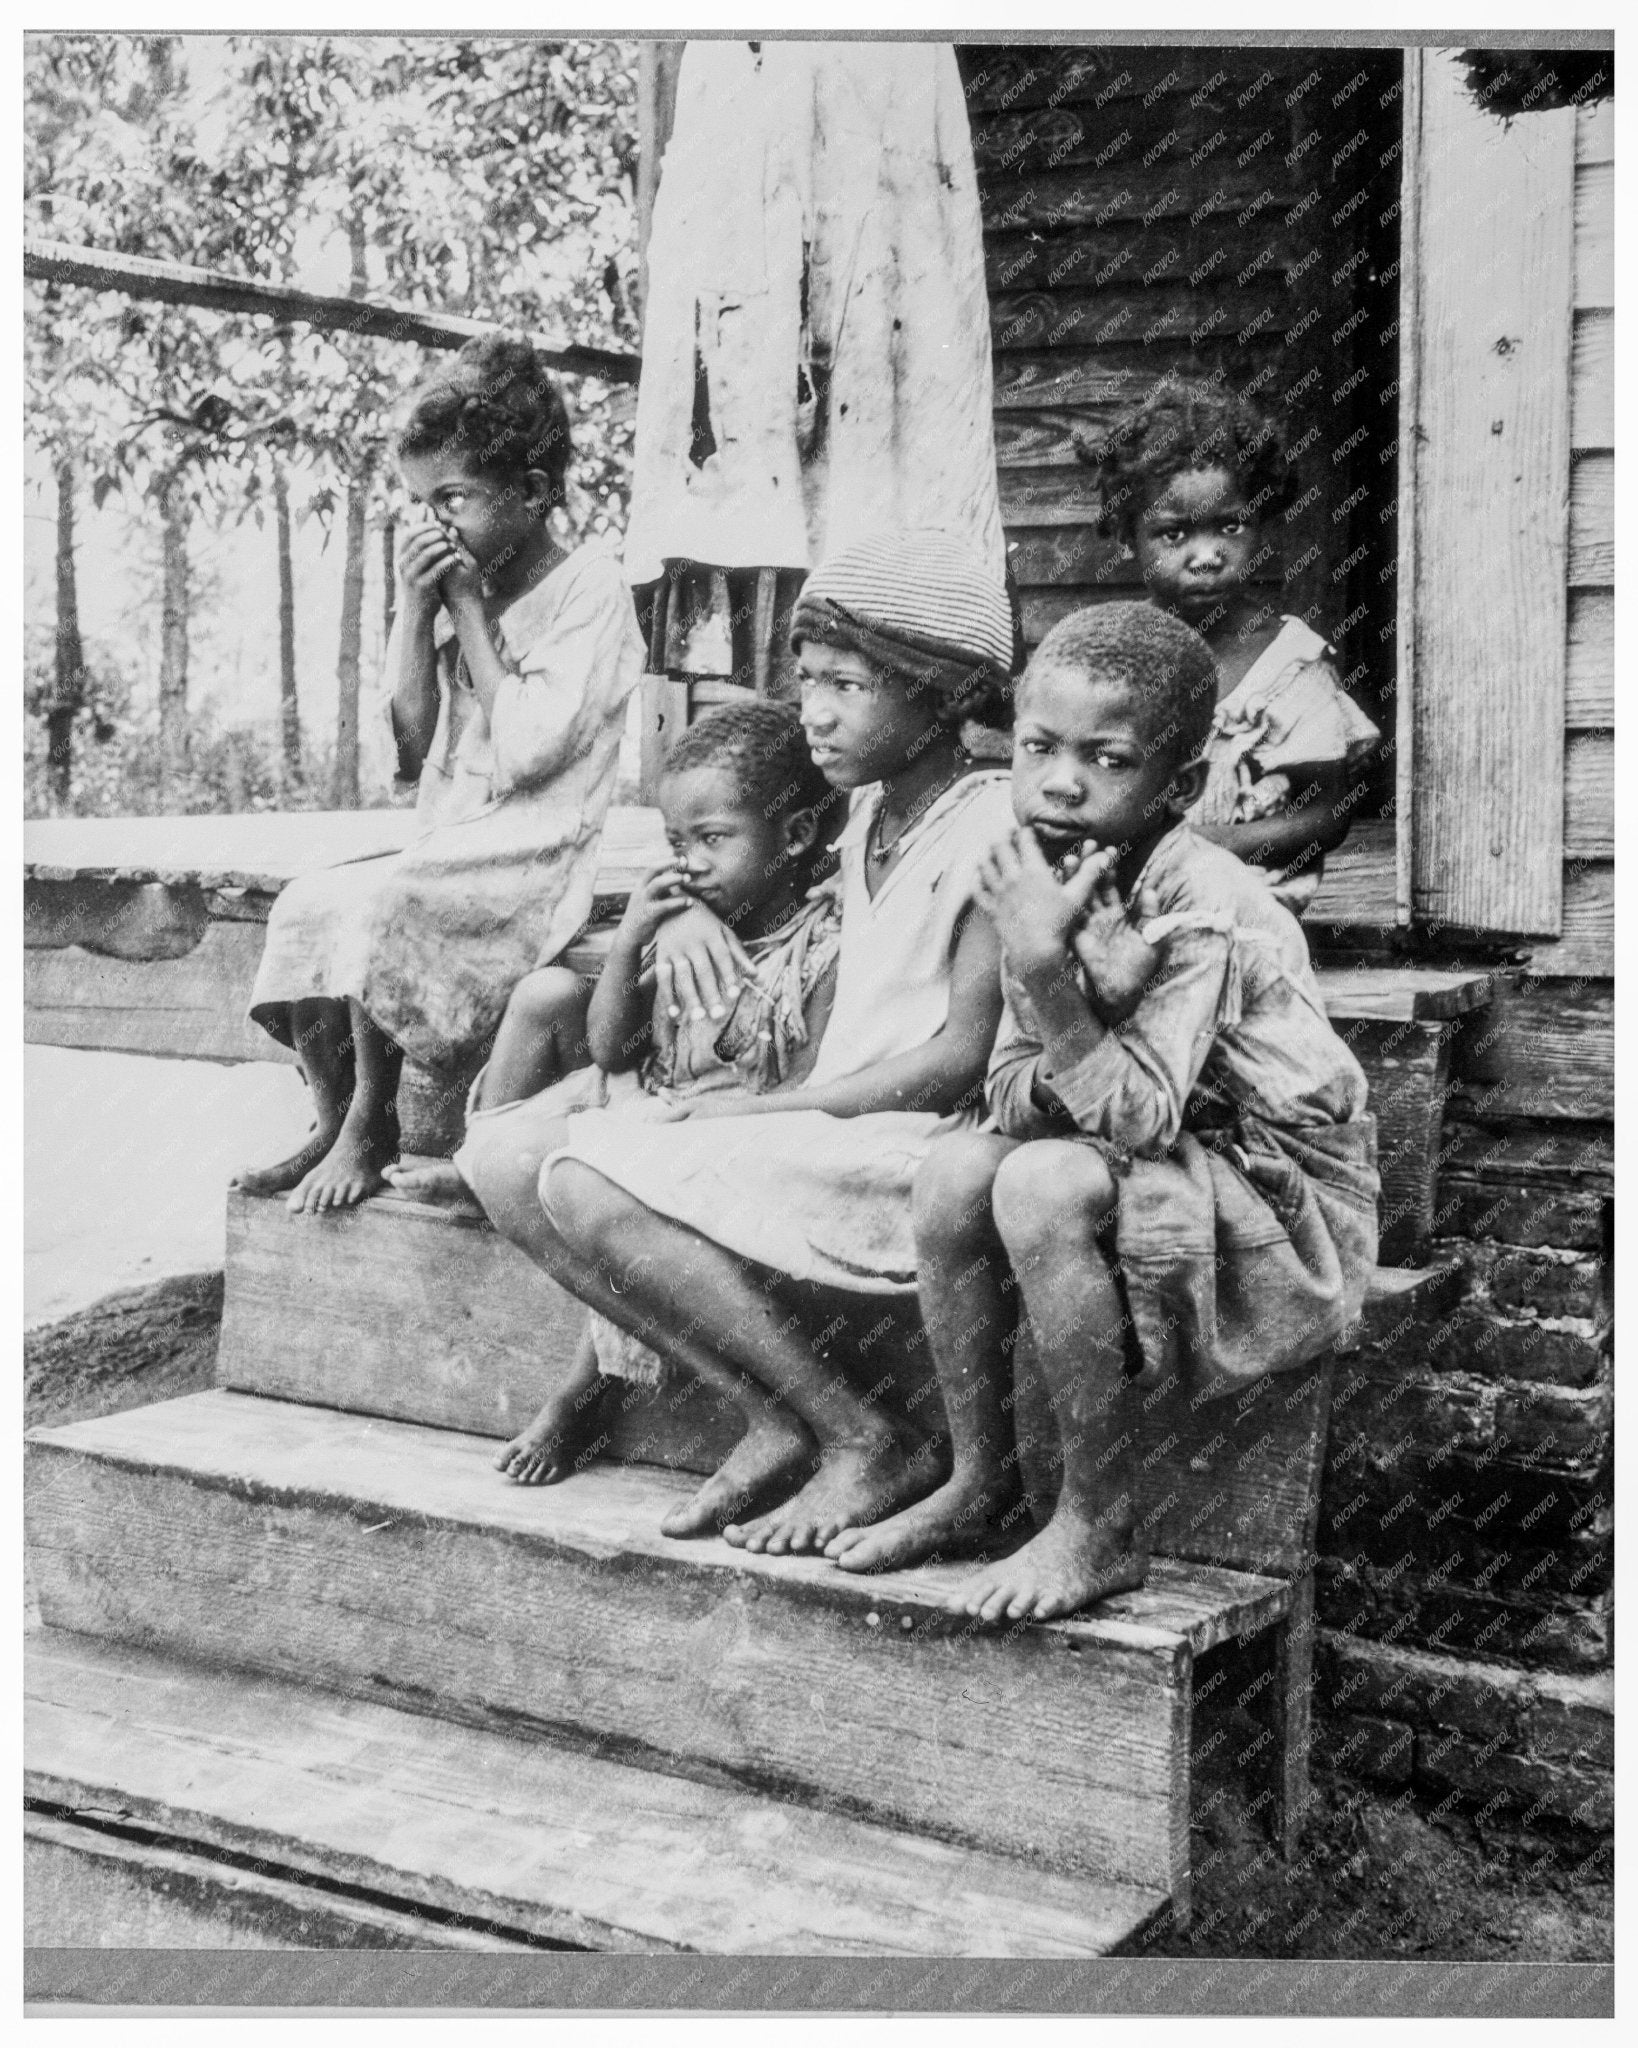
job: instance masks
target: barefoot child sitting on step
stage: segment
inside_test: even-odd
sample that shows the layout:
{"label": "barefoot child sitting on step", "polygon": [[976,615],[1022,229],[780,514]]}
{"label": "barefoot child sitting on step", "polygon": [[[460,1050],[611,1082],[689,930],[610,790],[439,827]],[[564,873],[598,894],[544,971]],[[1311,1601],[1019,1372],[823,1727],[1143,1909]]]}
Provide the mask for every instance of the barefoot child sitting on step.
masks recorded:
{"label": "barefoot child sitting on step", "polygon": [[532,968],[557,956],[588,917],[604,818],[613,794],[627,701],[644,663],[634,609],[617,557],[594,544],[567,554],[549,523],[564,499],[571,452],[567,413],[555,381],[525,339],[491,335],[469,342],[410,397],[394,438],[399,470],[421,513],[401,530],[397,616],[387,658],[400,777],[417,782],[416,834],[401,852],[305,872],[278,896],[249,1012],[273,1037],[297,1050],[312,1096],[315,1130],[289,1159],[238,1176],[251,1193],[288,1193],[291,1208],[316,1213],[357,1203],[378,1190],[397,1150],[396,1089],[403,1055],[442,1071],[459,1070],[492,1035],[513,986]]}
{"label": "barefoot child sitting on step", "polygon": [[1299,618],[1280,615],[1253,579],[1279,567],[1268,539],[1274,514],[1294,496],[1295,482],[1279,418],[1221,386],[1167,379],[1093,451],[1104,510],[1099,524],[1131,551],[1152,600],[1203,636],[1218,663],[1217,701],[1205,750],[1206,776],[1188,815],[1193,829],[1240,855],[1270,881],[1281,901],[1299,915],[1320,884],[1324,855],[1345,838],[1362,767],[1380,738],[1377,729],[1343,691],[1323,636]]}
{"label": "barefoot child sitting on step", "polygon": [[[1002,575],[964,542],[932,529],[887,532],[834,553],[812,572],[792,617],[804,725],[813,757],[832,786],[856,793],[839,845],[842,933],[834,999],[813,1069],[759,1095],[723,1092],[689,1104],[686,1121],[634,1128],[611,1113],[576,1116],[560,1148],[533,1157],[489,1139],[468,1170],[490,1218],[562,1284],[716,1389],[745,1416],[745,1433],[716,1475],[661,1523],[673,1537],[716,1533],[756,1551],[813,1550],[844,1525],[884,1514],[925,1492],[939,1464],[925,1433],[882,1412],[816,1331],[845,1311],[838,1297],[914,1294],[910,1182],[937,1129],[980,1119],[982,1082],[1001,1009],[998,938],[974,902],[978,863],[1010,815],[1007,773],[979,768],[961,742],[964,719],[1008,714],[1014,629]],[[660,930],[661,967],[685,927],[721,929],[697,906]]]}
{"label": "barefoot child sitting on step", "polygon": [[1016,1552],[987,1567],[951,1605],[986,1622],[1051,1618],[1143,1581],[1147,1562],[1135,1532],[1133,1445],[1144,1393],[1177,1378],[1190,1396],[1218,1394],[1317,1356],[1358,1313],[1376,1250],[1375,1129],[1360,1068],[1327,1021],[1298,924],[1245,864],[1183,823],[1202,783],[1217,680],[1208,646],[1174,617],[1144,604],[1116,603],[1072,613],[1042,640],[1019,687],[1012,792],[1017,824],[984,864],[979,899],[1003,936],[1007,1013],[989,1068],[993,1129],[941,1138],[917,1178],[914,1195],[921,1303],[954,1439],[954,1473],[940,1490],[891,1519],[841,1533],[826,1549],[845,1570],[864,1571],[1002,1549],[1024,1527],[1010,1376],[1020,1296],[1062,1447],[1064,1481],[1051,1520]]}
{"label": "barefoot child sitting on step", "polygon": [[[809,756],[801,725],[789,708],[751,699],[710,712],[680,734],[668,751],[657,796],[673,855],[633,890],[584,1018],[592,1064],[556,1081],[567,969],[549,967],[524,978],[510,998],[493,1059],[473,1084],[466,1140],[452,1161],[387,1171],[399,1192],[428,1199],[463,1195],[476,1160],[504,1147],[538,1161],[566,1136],[570,1117],[608,1107],[623,1117],[665,1119],[702,1096],[725,1091],[753,1092],[796,1082],[812,1066],[833,987],[841,920],[833,885],[812,886],[841,821],[841,801]],[[498,1469],[520,1483],[550,1484],[569,1476],[594,1429],[605,1379],[657,1384],[661,1361],[639,1340],[593,1312],[570,1377],[496,1460]],[[749,969],[730,1014],[673,1016],[671,1004],[655,1001],[654,939],[661,926],[691,904],[704,904],[737,938]]]}

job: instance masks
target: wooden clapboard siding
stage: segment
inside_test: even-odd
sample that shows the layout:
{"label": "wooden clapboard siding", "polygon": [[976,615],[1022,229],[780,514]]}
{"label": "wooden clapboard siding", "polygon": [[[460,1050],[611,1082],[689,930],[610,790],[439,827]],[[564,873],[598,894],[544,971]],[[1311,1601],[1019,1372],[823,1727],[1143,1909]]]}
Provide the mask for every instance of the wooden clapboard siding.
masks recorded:
{"label": "wooden clapboard siding", "polygon": [[[1141,593],[1132,565],[1094,531],[1097,506],[1075,439],[1094,443],[1167,372],[1256,384],[1276,400],[1300,387],[1292,438],[1310,432],[1302,482],[1321,486],[1276,537],[1295,576],[1269,593],[1285,609],[1311,612],[1322,626],[1351,613],[1360,621],[1359,648],[1380,648],[1393,597],[1378,575],[1393,542],[1377,515],[1392,491],[1392,411],[1373,402],[1394,371],[1378,332],[1391,324],[1392,290],[1366,256],[1367,224],[1393,203],[1398,59],[1385,54],[1223,49],[1195,52],[1128,47],[1101,50],[964,48],[961,54],[981,189],[995,354],[995,428],[1003,510],[1028,643],[1078,604]],[[1374,716],[1391,700],[1391,653],[1362,667],[1362,697]],[[1391,310],[1363,326],[1349,318],[1369,295]],[[1364,477],[1369,501],[1330,516]],[[1374,371],[1368,393],[1348,379],[1368,359]],[[1363,424],[1366,430],[1338,465],[1329,456]],[[1330,574],[1349,555],[1359,588]]]}
{"label": "wooden clapboard siding", "polygon": [[1564,841],[1566,855],[1571,858],[1614,858],[1614,736],[1607,732],[1577,732],[1567,735],[1564,759]]}
{"label": "wooden clapboard siding", "polygon": [[1574,216],[1573,243],[1575,327],[1571,374],[1572,460],[1569,501],[1568,632],[1566,675],[1565,849],[1563,929],[1557,942],[1531,949],[1531,965],[1537,973],[1602,978],[1614,972],[1613,754],[1614,698],[1614,471],[1611,360],[1614,237],[1613,106],[1607,101],[1577,110],[1575,127]]}
{"label": "wooden clapboard siding", "polygon": [[1410,141],[1410,174],[1417,180],[1417,230],[1413,248],[1414,464],[1410,587],[1412,737],[1409,857],[1412,912],[1461,928],[1558,935],[1565,845],[1564,714],[1567,637],[1566,565],[1569,434],[1574,115],[1566,109],[1503,125],[1475,105],[1449,52],[1418,51],[1419,127]]}
{"label": "wooden clapboard siding", "polygon": [[1576,311],[1574,318],[1571,367],[1572,410],[1571,443],[1577,451],[1611,449],[1614,445],[1614,350],[1613,313],[1606,310]]}
{"label": "wooden clapboard siding", "polygon": [[1574,302],[1577,308],[1611,308],[1614,303],[1614,166],[1612,162],[1596,165],[1577,165],[1575,181]]}
{"label": "wooden clapboard siding", "polygon": [[1606,726],[1614,724],[1614,591],[1606,589],[1572,589],[1569,597],[1566,690],[1566,722],[1568,727]]}
{"label": "wooden clapboard siding", "polygon": [[1614,580],[1614,454],[1598,452],[1576,455],[1570,473],[1568,584],[1573,588],[1609,586]]}

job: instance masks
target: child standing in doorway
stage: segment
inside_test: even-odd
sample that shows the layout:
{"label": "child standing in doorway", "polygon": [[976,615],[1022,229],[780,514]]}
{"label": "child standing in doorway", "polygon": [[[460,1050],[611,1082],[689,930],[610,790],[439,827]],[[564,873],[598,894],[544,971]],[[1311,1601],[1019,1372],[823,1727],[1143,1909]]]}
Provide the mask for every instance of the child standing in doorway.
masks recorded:
{"label": "child standing in doorway", "polygon": [[1209,648],[1174,617],[1144,604],[1116,603],[1071,614],[1038,647],[1019,690],[1012,793],[1017,827],[982,867],[978,898],[1003,936],[1007,1012],[989,1069],[993,1129],[941,1138],[916,1180],[914,1203],[921,1302],[955,1443],[953,1476],[928,1498],[874,1527],[852,1527],[826,1546],[844,1570],[865,1571],[1002,1548],[1023,1524],[1009,1369],[1021,1296],[1061,1442],[1065,1478],[1050,1521],[1015,1553],[982,1572],[952,1604],[983,1621],[1050,1619],[1143,1581],[1147,1563],[1137,1540],[1132,1449],[1142,1393],[1174,1377],[1205,1398],[1316,1357],[1358,1313],[1376,1252],[1375,1129],[1360,1068],[1327,1021],[1298,924],[1240,860],[1184,823],[1203,781],[1217,681]]}
{"label": "child standing in doorway", "polygon": [[1341,687],[1328,643],[1302,619],[1278,613],[1252,581],[1274,555],[1267,522],[1290,499],[1295,487],[1279,418],[1222,386],[1166,380],[1093,452],[1103,507],[1100,524],[1132,551],[1152,602],[1201,634],[1218,664],[1218,698],[1207,745],[1205,783],[1188,816],[1194,828],[1258,869],[1299,916],[1318,888],[1325,854],[1345,838],[1362,767],[1381,735]]}

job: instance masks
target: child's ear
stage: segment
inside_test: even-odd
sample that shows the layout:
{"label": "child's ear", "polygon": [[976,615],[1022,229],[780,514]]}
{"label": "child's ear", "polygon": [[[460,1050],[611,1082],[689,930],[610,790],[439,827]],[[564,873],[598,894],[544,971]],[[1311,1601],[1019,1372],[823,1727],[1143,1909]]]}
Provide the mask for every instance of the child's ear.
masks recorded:
{"label": "child's ear", "polygon": [[783,851],[787,858],[796,858],[810,851],[817,841],[819,826],[818,811],[813,807],[794,809],[787,813],[782,821]]}
{"label": "child's ear", "polygon": [[1182,765],[1175,773],[1167,793],[1167,803],[1174,816],[1181,817],[1197,802],[1203,792],[1208,772],[1208,763],[1203,757]]}
{"label": "child's ear", "polygon": [[524,490],[525,503],[537,516],[544,517],[553,505],[552,481],[546,472],[536,469],[525,471]]}

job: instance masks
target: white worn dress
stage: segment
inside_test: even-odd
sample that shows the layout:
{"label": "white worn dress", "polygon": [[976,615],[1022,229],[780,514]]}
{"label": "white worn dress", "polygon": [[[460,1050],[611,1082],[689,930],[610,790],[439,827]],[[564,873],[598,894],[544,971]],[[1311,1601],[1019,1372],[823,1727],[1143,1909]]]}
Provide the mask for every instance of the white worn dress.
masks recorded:
{"label": "white worn dress", "polygon": [[692,40],[679,65],[675,117],[653,213],[626,565],[633,585],[659,578],[666,561],[804,569],[878,529],[938,525],[965,537],[1000,580],[1005,560],[995,467],[990,323],[979,196],[965,99],[952,47],[936,43]]}
{"label": "white worn dress", "polygon": [[[1289,770],[1332,764],[1351,774],[1360,769],[1381,738],[1378,730],[1341,687],[1327,642],[1300,618],[1285,616],[1280,631],[1228,696],[1217,705],[1205,754],[1209,774],[1200,798],[1187,815],[1192,826],[1208,834],[1214,826],[1249,823],[1284,813],[1293,794]],[[1271,885],[1278,900],[1298,916],[1317,891],[1324,866],[1318,857],[1277,870],[1247,863]]]}
{"label": "white worn dress", "polygon": [[[921,1110],[842,1117],[804,1109],[656,1126],[635,1126],[611,1113],[592,1111],[575,1118],[572,1135],[541,1169],[541,1195],[549,1210],[551,1165],[564,1157],[581,1160],[651,1209],[750,1260],[796,1278],[863,1293],[907,1293],[916,1287],[910,1185],[935,1133],[980,1122],[981,1104],[954,1120]],[[879,785],[860,795],[838,844],[844,910],[834,1003],[807,1087],[820,1087],[925,1045],[947,1022],[953,956],[984,853],[1012,826],[1009,773],[985,770],[965,777],[931,807],[904,840],[901,859],[871,899],[865,880],[866,842],[883,794]]]}
{"label": "white worn dress", "polygon": [[[276,901],[249,1014],[281,1042],[290,1043],[290,1004],[309,998],[352,998],[416,1062],[456,1067],[495,1030],[511,990],[526,972],[560,953],[589,917],[602,828],[614,788],[626,703],[643,667],[643,650],[629,590],[613,554],[586,547],[502,612],[492,628],[497,651],[516,672],[498,691],[491,720],[471,689],[447,613],[440,613],[437,630],[441,703],[436,731],[420,777],[415,816],[424,829],[402,851],[298,876]],[[396,635],[386,670],[396,674]]]}

